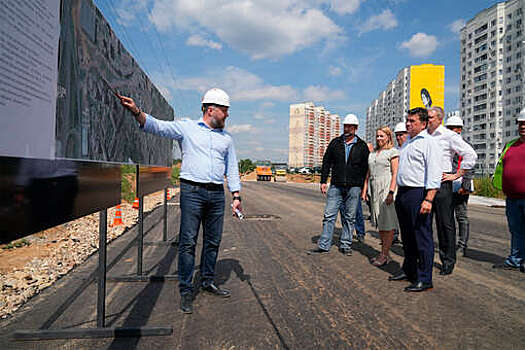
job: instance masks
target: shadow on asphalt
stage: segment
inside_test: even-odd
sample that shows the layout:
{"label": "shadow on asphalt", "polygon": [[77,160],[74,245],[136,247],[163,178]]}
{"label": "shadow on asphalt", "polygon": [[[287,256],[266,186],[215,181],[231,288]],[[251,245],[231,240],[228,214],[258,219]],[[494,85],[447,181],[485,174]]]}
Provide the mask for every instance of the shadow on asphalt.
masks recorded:
{"label": "shadow on asphalt", "polygon": [[465,258],[482,262],[487,262],[491,263],[496,264],[502,263],[505,259],[507,257],[503,257],[495,254],[470,248],[467,248],[466,253],[467,254],[463,257]]}
{"label": "shadow on asphalt", "polygon": [[[368,258],[368,259],[371,264],[371,259],[379,255],[380,251],[379,251],[367,244],[359,242],[355,239],[353,239],[352,248],[354,251],[358,252]],[[390,263],[381,267],[376,267],[382,270],[391,274],[397,273],[401,268],[399,264],[395,261],[391,261]],[[340,240],[342,229],[335,227],[332,240],[334,246],[340,247]],[[394,245],[390,248],[392,252],[403,257],[403,250],[401,245]],[[315,235],[311,237],[311,243],[317,244],[320,238],[320,235]],[[379,234],[374,231],[367,231],[368,235],[379,239]]]}
{"label": "shadow on asphalt", "polygon": [[[118,314],[120,315],[132,307],[123,323],[121,327],[139,327],[146,326],[163,288],[170,284],[164,283],[149,282],[136,297],[132,299],[129,303],[124,306]],[[177,249],[170,248],[158,264],[155,275],[167,275],[177,256]],[[134,337],[123,339],[114,339],[107,349],[135,349],[141,337]],[[112,326],[119,317],[115,317],[110,321],[108,326]]]}

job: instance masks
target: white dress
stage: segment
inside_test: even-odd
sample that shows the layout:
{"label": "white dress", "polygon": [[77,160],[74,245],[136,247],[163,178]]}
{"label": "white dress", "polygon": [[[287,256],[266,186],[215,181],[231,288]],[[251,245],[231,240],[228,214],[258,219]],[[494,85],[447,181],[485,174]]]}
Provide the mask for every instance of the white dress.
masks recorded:
{"label": "white dress", "polygon": [[368,162],[370,175],[369,181],[371,212],[372,223],[381,231],[399,230],[399,225],[395,208],[394,203],[387,205],[385,201],[390,189],[390,185],[392,177],[391,159],[399,156],[398,149],[393,148],[385,150],[379,152],[375,151],[369,154]]}

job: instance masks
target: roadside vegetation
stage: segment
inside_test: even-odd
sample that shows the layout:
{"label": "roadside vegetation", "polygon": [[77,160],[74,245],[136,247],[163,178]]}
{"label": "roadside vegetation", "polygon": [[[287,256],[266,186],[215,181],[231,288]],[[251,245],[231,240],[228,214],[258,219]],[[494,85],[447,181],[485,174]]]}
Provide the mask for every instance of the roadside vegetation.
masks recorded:
{"label": "roadside vegetation", "polygon": [[[136,196],[135,188],[136,178],[136,165],[127,165],[121,165],[121,196],[122,200],[129,202],[133,202]],[[181,160],[174,160],[173,165],[171,169],[171,173],[170,180],[172,186],[178,185],[179,181],[180,168]]]}
{"label": "roadside vegetation", "polygon": [[499,198],[504,199],[505,197],[504,193],[500,190],[495,188],[492,184],[492,179],[489,177],[474,178],[474,190],[475,188],[474,194],[480,196],[495,198]]}

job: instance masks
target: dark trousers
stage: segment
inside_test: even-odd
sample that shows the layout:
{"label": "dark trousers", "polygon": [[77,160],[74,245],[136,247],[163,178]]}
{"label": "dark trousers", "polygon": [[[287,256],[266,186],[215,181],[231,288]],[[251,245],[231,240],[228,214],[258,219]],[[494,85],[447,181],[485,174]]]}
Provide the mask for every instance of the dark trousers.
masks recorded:
{"label": "dark trousers", "polygon": [[192,185],[181,181],[180,190],[180,207],[181,211],[180,224],[180,240],[178,248],[178,262],[179,290],[181,294],[192,293],[193,289],[192,281],[195,262],[195,251],[198,234],[201,222],[203,227],[203,245],[201,254],[200,269],[202,281],[202,285],[208,285],[213,282],[215,274],[215,267],[222,235],[225,206],[225,198],[224,191],[222,187],[218,190],[210,190],[203,187]]}
{"label": "dark trousers", "polygon": [[454,208],[455,216],[458,226],[458,247],[466,248],[468,244],[469,234],[469,222],[467,206],[469,197],[469,194],[463,195],[454,192],[453,197],[453,204]]}
{"label": "dark trousers", "polygon": [[456,232],[454,216],[454,211],[452,185],[452,181],[446,181],[441,183],[441,186],[436,195],[433,202],[433,210],[436,220],[437,233],[439,245],[439,255],[444,269],[451,269],[454,267],[456,260]]}
{"label": "dark trousers", "polygon": [[425,192],[424,188],[414,187],[399,187],[395,202],[396,211],[399,221],[404,253],[403,270],[411,280],[415,280],[427,283],[432,283],[432,272],[434,252],[434,247],[432,231],[432,214],[427,214],[423,215],[419,213],[421,205],[425,196]]}

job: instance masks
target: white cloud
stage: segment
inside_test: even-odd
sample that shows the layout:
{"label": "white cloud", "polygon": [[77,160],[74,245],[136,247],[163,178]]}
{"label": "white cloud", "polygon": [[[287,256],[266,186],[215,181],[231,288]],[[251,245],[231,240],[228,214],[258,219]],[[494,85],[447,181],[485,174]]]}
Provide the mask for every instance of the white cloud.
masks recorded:
{"label": "white cloud", "polygon": [[[224,69],[222,68],[217,71],[211,71],[200,77],[182,78],[174,80],[167,76],[159,74],[155,74],[153,78],[157,86],[168,87],[175,90],[198,91],[201,95],[211,87],[219,87],[223,89],[230,95],[233,103],[240,101],[265,101],[265,106],[270,107],[275,105],[271,101],[289,102],[299,100],[328,101],[341,100],[345,98],[345,94],[342,90],[332,89],[326,86],[309,86],[303,90],[297,89],[289,85],[271,85],[266,83],[258,76],[252,73],[237,67],[229,66]],[[258,117],[265,116],[261,113],[255,115]]]}
{"label": "white cloud", "polygon": [[264,109],[267,108],[271,108],[275,106],[275,103],[271,102],[265,102],[261,104],[260,107]]}
{"label": "white cloud", "polygon": [[136,24],[138,14],[143,13],[147,10],[147,1],[145,0],[138,1],[134,0],[122,0],[122,1],[114,5],[114,9],[117,15],[117,22],[121,25],[128,27]]}
{"label": "white cloud", "polygon": [[328,4],[333,11],[340,14],[350,13],[359,7],[360,0],[303,1],[297,0],[284,0],[280,1],[266,0],[253,1],[243,0],[225,0],[218,2],[214,0],[189,1],[183,0],[155,0],[149,16],[150,21],[160,30],[167,31],[174,27],[191,32],[200,31],[210,33],[231,47],[249,55],[254,59],[277,58],[320,43],[328,44],[341,41],[344,36],[343,30],[321,11],[321,5]]}
{"label": "white cloud", "polygon": [[206,47],[217,50],[221,50],[223,46],[219,43],[211,40],[206,39],[200,35],[196,34],[194,34],[187,38],[186,44],[190,46],[195,46]]}
{"label": "white cloud", "polygon": [[436,49],[439,44],[438,40],[435,36],[420,32],[415,34],[407,41],[402,42],[400,46],[401,49],[408,49],[411,56],[418,57],[427,57],[433,53]]}
{"label": "white cloud", "polygon": [[254,114],[253,118],[259,120],[263,120],[265,119],[265,115],[262,113],[258,112]]}
{"label": "white cloud", "polygon": [[342,69],[339,67],[333,66],[329,66],[329,74],[332,76],[338,76],[342,74]]}
{"label": "white cloud", "polygon": [[371,16],[366,21],[361,27],[359,31],[359,35],[375,30],[380,29],[388,30],[397,27],[398,23],[396,16],[392,13],[390,9],[384,9],[380,14]]}
{"label": "white cloud", "polygon": [[226,130],[230,133],[232,134],[245,133],[251,133],[255,131],[256,129],[250,124],[238,124],[234,125],[226,126]]}
{"label": "white cloud", "polygon": [[175,90],[183,90],[196,91],[202,94],[212,87],[220,87],[226,91],[231,97],[233,102],[238,101],[253,101],[262,100],[285,101],[296,100],[300,95],[297,90],[289,85],[278,85],[276,86],[267,84],[258,76],[252,73],[237,67],[231,66],[218,69],[218,71],[211,71],[200,77],[182,78],[175,80],[162,75],[155,75],[155,82],[159,85],[164,86],[168,86]]}
{"label": "white cloud", "polygon": [[303,95],[303,100],[310,100],[318,102],[321,102],[337,100],[341,100],[345,98],[345,93],[341,90],[333,90],[325,86],[309,86],[304,90]]}
{"label": "white cloud", "polygon": [[455,34],[459,34],[462,28],[466,25],[466,21],[463,19],[458,19],[448,25],[449,30]]}
{"label": "white cloud", "polygon": [[364,0],[334,0],[322,1],[322,0],[319,2],[327,4],[332,11],[340,15],[344,15],[353,13],[357,11],[359,7],[361,2],[364,2]]}

